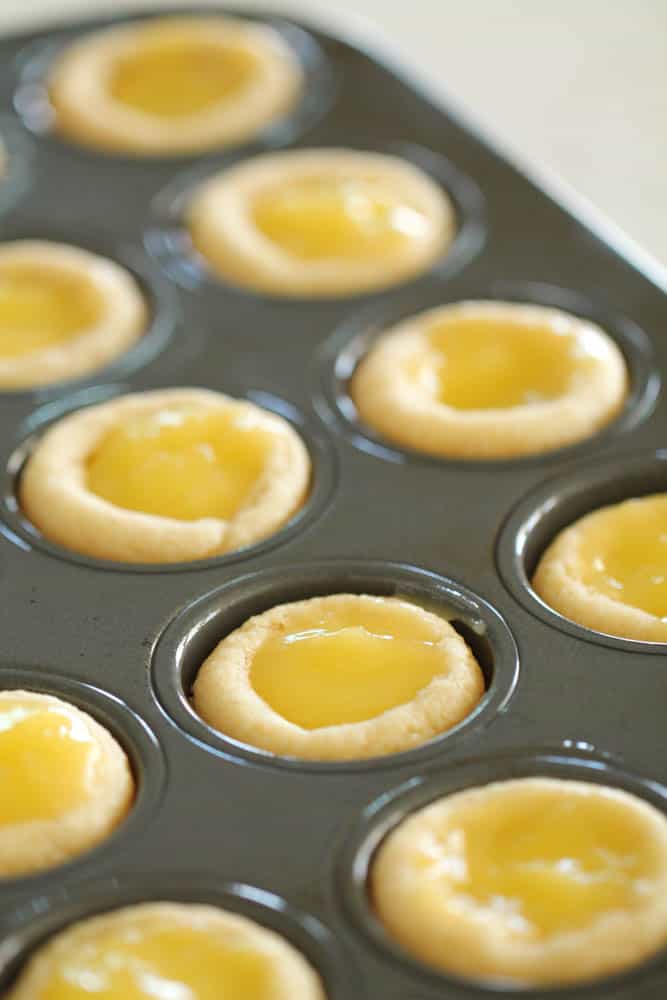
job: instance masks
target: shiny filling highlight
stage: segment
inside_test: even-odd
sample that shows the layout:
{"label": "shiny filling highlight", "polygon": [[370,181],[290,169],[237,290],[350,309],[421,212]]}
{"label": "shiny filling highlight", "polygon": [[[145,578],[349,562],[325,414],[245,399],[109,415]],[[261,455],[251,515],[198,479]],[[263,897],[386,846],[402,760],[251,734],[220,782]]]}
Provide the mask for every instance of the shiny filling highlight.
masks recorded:
{"label": "shiny filling highlight", "polygon": [[485,802],[462,805],[449,814],[441,830],[424,838],[417,851],[417,864],[427,876],[425,891],[437,897],[444,895],[463,910],[496,915],[516,935],[539,939],[585,927],[608,913],[640,907],[656,872],[657,860],[642,822],[625,803],[600,795],[571,795],[556,791],[515,790],[497,794]]}
{"label": "shiny filling highlight", "polygon": [[222,44],[210,41],[198,34],[188,39],[186,32],[179,32],[180,38],[172,31],[163,37],[159,31],[145,33],[138,41],[133,51],[117,60],[108,83],[108,91],[114,99],[134,110],[163,119],[180,119],[206,111],[237,96],[248,87],[258,72],[258,59],[252,52],[240,45]]}
{"label": "shiny filling highlight", "polygon": [[172,406],[124,420],[108,432],[88,462],[86,475],[88,489],[103,499],[121,508],[186,521],[210,518],[230,519],[243,507],[263,473],[273,437],[250,413],[232,410],[216,411]]}
{"label": "shiny filling highlight", "polygon": [[125,921],[117,921],[114,926],[89,937],[84,946],[60,952],[50,977],[40,991],[40,1000],[72,1000],[93,996],[101,1000],[237,1000],[270,1000],[274,995],[271,985],[269,960],[254,949],[235,944],[219,931],[213,932],[196,926],[187,927],[163,918],[136,920],[129,918]]}
{"label": "shiny filling highlight", "polygon": [[69,270],[37,264],[0,263],[0,358],[14,358],[59,345],[81,334],[98,323],[102,313],[101,295],[90,280]]}
{"label": "shiny filling highlight", "polygon": [[527,323],[483,316],[459,317],[437,322],[424,334],[424,350],[406,363],[407,376],[421,384],[426,392],[443,404],[461,410],[503,409],[556,399],[570,391],[579,376],[586,373],[596,361],[597,342],[583,334],[574,334],[568,326],[559,327],[556,323]]}
{"label": "shiny filling highlight", "polygon": [[307,730],[367,720],[410,701],[436,676],[447,672],[447,661],[437,643],[440,637],[432,625],[398,616],[380,602],[375,606],[335,608],[318,616],[306,613],[294,617],[286,630],[269,637],[257,650],[251,665],[250,680],[255,692],[280,716]]}
{"label": "shiny filling highlight", "polygon": [[82,720],[64,706],[46,705],[19,698],[0,699],[0,828],[17,824],[55,819],[84,804],[89,797],[99,750]]}
{"label": "shiny filling highlight", "polygon": [[290,180],[269,189],[255,198],[252,210],[254,224],[271,241],[291,256],[307,261],[338,259],[357,261],[386,259],[397,255],[412,242],[423,238],[429,227],[429,221],[425,214],[390,187],[375,180],[354,177],[342,178],[322,176]]}
{"label": "shiny filling highlight", "polygon": [[622,603],[635,607],[661,619],[667,619],[667,495],[658,495],[628,501],[616,506],[596,512],[584,529],[579,548],[581,563],[580,578],[592,589]]}

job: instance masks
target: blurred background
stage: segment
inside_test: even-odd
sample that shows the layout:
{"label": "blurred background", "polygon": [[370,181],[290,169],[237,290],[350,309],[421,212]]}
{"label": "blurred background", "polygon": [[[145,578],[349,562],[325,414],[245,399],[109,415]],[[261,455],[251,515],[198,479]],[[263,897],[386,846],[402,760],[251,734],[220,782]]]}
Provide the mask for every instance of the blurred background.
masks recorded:
{"label": "blurred background", "polygon": [[[364,39],[384,43],[443,100],[462,110],[523,166],[581,195],[662,264],[667,266],[667,230],[664,207],[667,179],[667,0],[427,0],[308,0],[234,0],[235,9],[282,11],[348,30]],[[0,33],[66,17],[153,6],[149,0],[0,0]],[[159,6],[188,6],[181,0],[167,0]]]}

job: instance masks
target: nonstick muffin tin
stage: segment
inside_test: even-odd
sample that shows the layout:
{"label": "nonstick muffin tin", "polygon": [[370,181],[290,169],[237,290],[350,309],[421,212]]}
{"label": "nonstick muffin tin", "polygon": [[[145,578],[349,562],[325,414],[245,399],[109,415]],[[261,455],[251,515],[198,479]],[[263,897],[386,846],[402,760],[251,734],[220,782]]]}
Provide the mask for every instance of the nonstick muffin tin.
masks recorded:
{"label": "nonstick muffin tin", "polygon": [[[40,80],[57,50],[96,21],[0,40],[0,129],[12,158],[0,209],[0,239],[51,238],[100,251],[131,268],[153,306],[152,329],[135,349],[95,377],[41,391],[0,394],[0,453],[4,471],[0,527],[0,687],[25,687],[64,696],[104,722],[128,750],[140,789],[132,817],[105,844],[57,871],[0,883],[0,990],[5,989],[36,944],[73,920],[136,900],[165,899],[216,902],[279,930],[307,955],[322,974],[330,1000],[453,1000],[494,995],[494,991],[428,971],[389,942],[371,915],[364,888],[369,857],[385,831],[403,814],[442,793],[504,777],[539,774],[578,778],[630,789],[667,811],[664,709],[667,687],[663,646],[601,636],[567,622],[539,601],[528,582],[540,553],[558,530],[589,509],[627,497],[667,489],[666,401],[659,388],[667,363],[667,301],[664,290],[537,187],[464,125],[433,104],[396,70],[342,38],[269,17],[295,46],[307,69],[306,97],[292,116],[251,145],[215,156],[135,160],[76,148],[52,135]],[[278,534],[247,550],[201,563],[143,567],[99,562],[60,550],[37,535],[17,509],[16,486],[27,452],[45,426],[69,410],[125,391],[188,385],[204,386],[255,400],[292,420],[310,449],[314,470],[313,490],[305,509]],[[213,733],[193,713],[186,698],[196,669],[219,639],[250,616],[280,602],[343,590],[408,596],[446,612],[471,644],[486,674],[488,693],[473,715],[451,732],[409,753],[359,763],[321,764],[274,758]],[[598,322],[614,337],[626,356],[633,383],[625,410],[603,433],[575,447],[515,462],[446,461],[400,451],[360,426],[345,387],[356,362],[378,331],[412,312],[467,298],[498,298],[559,306]],[[209,276],[185,248],[180,223],[183,201],[194,183],[222,166],[271,147],[339,146],[396,152],[422,165],[447,188],[457,208],[459,232],[450,254],[421,278],[382,293],[327,301],[274,300],[234,289]],[[667,995],[667,959],[661,955],[628,974],[560,992],[574,998],[661,1000]],[[552,996],[554,991],[527,991],[522,996]]]}

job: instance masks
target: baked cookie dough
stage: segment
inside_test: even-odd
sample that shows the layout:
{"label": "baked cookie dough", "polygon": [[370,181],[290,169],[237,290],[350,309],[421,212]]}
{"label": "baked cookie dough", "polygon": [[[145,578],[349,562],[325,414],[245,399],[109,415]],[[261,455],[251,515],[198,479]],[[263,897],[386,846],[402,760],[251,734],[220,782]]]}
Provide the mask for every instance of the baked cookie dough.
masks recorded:
{"label": "baked cookie dough", "polygon": [[74,246],[38,240],[22,240],[0,244],[0,389],[22,389],[79,377],[101,368],[130,348],[144,333],[148,323],[148,310],[142,293],[131,274],[114,262]]}
{"label": "baked cookie dough", "polygon": [[202,666],[193,687],[194,708],[205,722],[225,735],[279,755],[318,760],[360,759],[400,752],[422,744],[452,728],[474,710],[484,693],[483,673],[465,642],[444,619],[402,599],[350,594],[336,594],[277,606],[251,619],[221,641]]}
{"label": "baked cookie dough", "polygon": [[441,457],[481,459],[516,458],[570,445],[594,434],[619,414],[627,394],[628,376],[623,355],[609,336],[593,323],[552,308],[503,302],[467,301],[437,308],[409,318],[381,336],[354,372],[349,392],[362,421],[390,442]]}
{"label": "baked cookie dough", "polygon": [[667,942],[667,818],[647,803],[625,792],[584,782],[541,778],[527,778],[494,783],[441,798],[407,818],[391,832],[377,851],[371,870],[370,890],[374,908],[387,933],[413,956],[442,971],[490,984],[518,987],[565,984],[613,974],[641,962]]}
{"label": "baked cookie dough", "polygon": [[157,902],[137,904],[83,920],[60,932],[35,953],[7,995],[7,1000],[84,1000],[93,994],[99,1000],[154,1000],[160,998],[216,1000],[226,997],[248,1000],[326,1000],[319,976],[299,951],[281,936],[247,918],[207,904]]}
{"label": "baked cookie dough", "polygon": [[301,95],[304,79],[298,59],[276,30],[255,22],[218,15],[160,17],[128,23],[86,35],[66,48],[54,65],[47,83],[57,131],[72,141],[106,151],[138,155],[179,155],[242,143],[253,137],[271,122],[289,112]]}
{"label": "baked cookie dough", "polygon": [[47,539],[81,554],[118,561],[158,563],[203,559],[242,548],[278,531],[305,502],[310,482],[310,459],[304,443],[286,420],[254,404],[204,389],[180,388],[132,394],[77,411],[57,422],[38,442],[20,478],[19,493],[22,511]]}
{"label": "baked cookie dough", "polygon": [[191,198],[186,220],[193,245],[212,270],[232,284],[273,295],[299,297],[339,296],[369,291],[404,281],[428,269],[449,247],[456,230],[455,212],[448,196],[434,180],[409,162],[393,156],[342,149],[310,149],[262,155],[219,173],[196,190]]}
{"label": "baked cookie dough", "polygon": [[629,500],[599,509],[583,517],[559,533],[543,554],[532,581],[533,588],[548,605],[570,620],[602,633],[624,638],[652,642],[667,642],[667,494],[655,494]]}
{"label": "baked cookie dough", "polygon": [[109,836],[128,814],[134,795],[134,782],[126,755],[111,734],[87,714],[70,704],[50,695],[16,690],[0,691],[0,878],[23,876],[67,862]]}

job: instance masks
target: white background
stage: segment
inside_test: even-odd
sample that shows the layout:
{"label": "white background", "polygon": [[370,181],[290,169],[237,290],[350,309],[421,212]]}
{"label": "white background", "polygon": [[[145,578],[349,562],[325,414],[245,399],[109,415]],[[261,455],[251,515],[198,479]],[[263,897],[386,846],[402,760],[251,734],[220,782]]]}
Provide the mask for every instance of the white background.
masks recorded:
{"label": "white background", "polygon": [[[461,107],[524,164],[556,176],[582,195],[667,266],[667,0],[300,0],[235,1],[235,6],[290,11],[315,21],[346,26],[368,38],[380,32],[407,64],[420,72],[441,95]],[[150,6],[150,1],[76,0],[0,0],[0,33],[77,13]]]}

